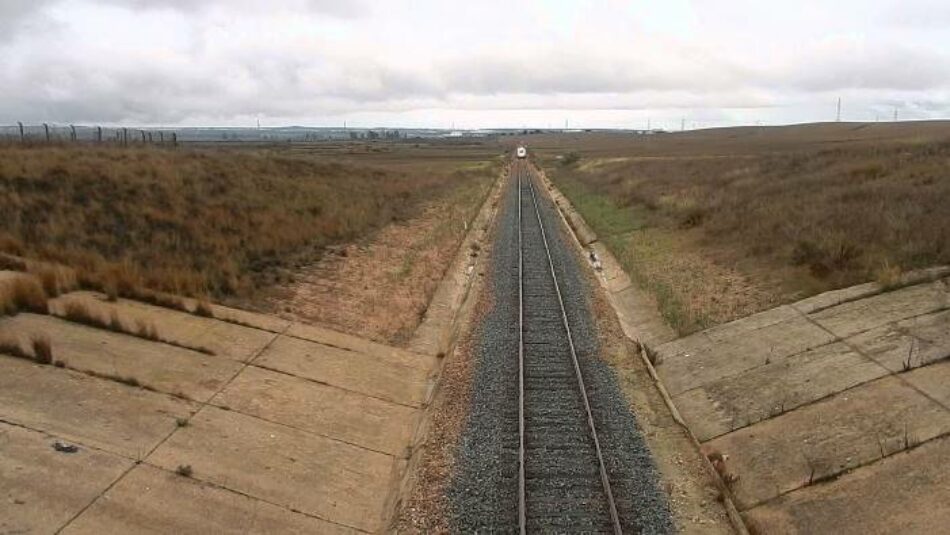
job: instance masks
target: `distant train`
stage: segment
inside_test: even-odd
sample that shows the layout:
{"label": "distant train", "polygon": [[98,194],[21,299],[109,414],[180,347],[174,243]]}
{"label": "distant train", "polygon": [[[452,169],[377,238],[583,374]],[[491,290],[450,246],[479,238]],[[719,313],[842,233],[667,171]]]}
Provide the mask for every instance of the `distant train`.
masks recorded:
{"label": "distant train", "polygon": [[527,149],[523,146],[519,146],[516,151],[517,158],[521,159],[526,158],[527,154]]}

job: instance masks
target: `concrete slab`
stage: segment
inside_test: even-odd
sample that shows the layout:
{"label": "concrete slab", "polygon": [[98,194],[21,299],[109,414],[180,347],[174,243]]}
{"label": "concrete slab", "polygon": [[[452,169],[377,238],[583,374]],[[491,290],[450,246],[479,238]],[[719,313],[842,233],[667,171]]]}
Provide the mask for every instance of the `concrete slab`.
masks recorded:
{"label": "concrete slab", "polygon": [[950,412],[892,375],[830,398],[723,436],[706,443],[708,447],[730,456],[729,463],[741,478],[732,485],[739,510],[748,509],[777,496],[805,486],[811,481],[820,480],[868,463],[917,443],[923,442],[950,432]]}
{"label": "concrete slab", "polygon": [[936,440],[905,453],[901,453],[870,466],[851,472],[832,482],[806,488],[754,509],[744,515],[754,533],[783,534],[810,534],[861,535],[869,533],[893,534],[908,533],[945,533],[950,523],[950,469],[950,438]]}
{"label": "concrete slab", "polygon": [[607,247],[601,242],[596,242],[589,245],[589,250],[595,254],[601,264],[600,276],[603,281],[603,285],[608,293],[619,293],[631,287],[632,283],[629,277],[622,267]]}
{"label": "concrete slab", "polygon": [[394,472],[404,463],[392,457],[235,412],[207,406],[193,417],[189,426],[179,430],[146,460],[150,463],[172,471],[183,464],[192,465],[194,477],[288,508],[297,510],[333,522],[368,531],[381,530],[386,502]]}
{"label": "concrete slab", "polygon": [[[872,296],[887,291],[878,282],[871,282],[851,287],[830,291],[799,301],[791,305],[803,313],[812,313],[844,303]],[[910,286],[934,281],[950,275],[950,266],[938,266],[934,267],[916,270],[902,274],[896,286]]]}
{"label": "concrete slab", "polygon": [[834,342],[834,337],[790,307],[784,306],[659,346],[656,350],[658,358],[657,371],[671,395],[674,395],[764,366],[768,363],[776,363],[790,356]]}
{"label": "concrete slab", "polygon": [[888,370],[852,350],[845,343],[837,342],[810,350],[680,394],[673,400],[698,440],[705,441],[729,432],[775,416],[857,385],[887,375]]}
{"label": "concrete slab", "polygon": [[148,391],[63,369],[38,365],[25,360],[0,356],[0,419],[28,427],[135,459],[142,459],[176,428],[176,419],[185,417],[198,408],[195,404],[163,394]]}
{"label": "concrete slab", "polygon": [[370,340],[313,325],[295,323],[290,326],[285,335],[337,348],[344,349],[365,354],[383,361],[403,366],[429,371],[437,364],[438,360],[434,355],[425,355],[394,347],[374,342]]}
{"label": "concrete slab", "polygon": [[102,317],[109,318],[114,311],[126,324],[134,326],[138,320],[147,321],[154,325],[161,337],[193,348],[205,348],[214,352],[215,356],[227,358],[241,362],[246,362],[254,357],[277,336],[275,333],[255,328],[241,326],[223,321],[129,300],[121,299],[115,302],[108,302],[104,295],[93,292],[73,292],[50,301],[51,308],[56,311],[62,311],[68,302],[81,302],[96,312]]}
{"label": "concrete slab", "polygon": [[799,301],[790,305],[803,314],[815,313],[834,306],[879,294],[882,290],[879,284],[872,282],[857,285],[841,289],[825,292]]}
{"label": "concrete slab", "polygon": [[206,401],[240,370],[241,363],[204,354],[170,345],[82,325],[52,317],[32,314],[21,314],[14,317],[0,319],[0,337],[19,338],[25,346],[34,335],[45,335],[50,339],[55,360],[67,362],[68,367],[118,378],[134,378],[141,384],[169,394],[180,394],[197,401]]}
{"label": "concrete slab", "polygon": [[950,411],[950,360],[945,360],[940,362],[916,369],[908,373],[901,375],[903,379],[926,395],[930,397]]}
{"label": "concrete slab", "polygon": [[355,530],[298,513],[268,503],[147,465],[143,464],[136,467],[64,530],[63,534],[78,535],[97,535],[105,533],[141,533],[164,534],[168,533],[202,535],[209,533],[221,534],[278,533],[308,534],[313,533],[342,534],[360,533]]}
{"label": "concrete slab", "polygon": [[675,339],[676,335],[672,328],[668,326],[659,314],[651,313],[657,309],[655,301],[641,289],[631,285],[620,291],[612,294],[608,294],[608,299],[613,302],[613,307],[617,312],[617,316],[625,335],[650,348],[656,347],[671,340]]}
{"label": "concrete slab", "polygon": [[290,326],[291,322],[287,320],[277,317],[219,305],[212,303],[211,308],[215,318],[238,324],[276,333],[282,333]]}
{"label": "concrete slab", "polygon": [[212,403],[265,419],[312,432],[327,437],[396,456],[406,456],[418,410],[404,406],[292,376],[251,366],[245,370],[219,395],[213,399]]}
{"label": "concrete slab", "polygon": [[478,264],[482,262],[484,255],[472,255],[473,248],[479,250],[485,250],[490,236],[493,221],[499,205],[498,200],[506,182],[507,173],[502,173],[492,186],[471,224],[467,233],[434,293],[422,319],[406,346],[417,353],[444,357],[451,351],[458,333],[461,314],[469,299],[473,285],[476,281]]}
{"label": "concrete slab", "polygon": [[950,309],[884,325],[856,335],[847,341],[863,353],[891,371],[897,373],[950,357]]}
{"label": "concrete slab", "polygon": [[932,313],[950,308],[950,287],[944,278],[937,281],[904,288],[832,307],[810,315],[811,319],[841,338],[846,338],[871,329],[917,316]]}
{"label": "concrete slab", "polygon": [[76,515],[133,465],[133,461],[87,447],[80,447],[76,453],[59,453],[51,447],[56,438],[40,432],[0,423],[0,533],[8,534],[27,533],[54,533]]}
{"label": "concrete slab", "polygon": [[255,361],[256,365],[324,383],[355,392],[414,407],[420,407],[426,398],[428,372],[418,367],[401,365],[359,352],[342,349],[288,336],[281,336],[264,351]]}

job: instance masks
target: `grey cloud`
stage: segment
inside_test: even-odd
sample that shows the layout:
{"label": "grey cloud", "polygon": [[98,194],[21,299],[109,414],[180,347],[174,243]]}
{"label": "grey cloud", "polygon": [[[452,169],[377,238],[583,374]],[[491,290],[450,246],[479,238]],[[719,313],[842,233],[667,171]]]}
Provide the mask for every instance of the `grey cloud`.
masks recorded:
{"label": "grey cloud", "polygon": [[[826,100],[828,92],[863,91],[882,102],[895,99],[924,112],[946,110],[945,98],[926,94],[950,89],[950,55],[923,46],[897,45],[885,38],[864,47],[849,42],[800,47],[780,62],[753,50],[740,58],[716,48],[636,41],[628,47],[609,47],[590,38],[599,48],[585,48],[581,42],[530,48],[490,47],[485,43],[468,43],[452,53],[436,50],[420,58],[401,57],[398,42],[382,45],[372,35],[355,31],[338,38],[260,41],[253,38],[206,33],[217,14],[247,6],[246,17],[266,19],[268,9],[299,10],[320,16],[359,17],[367,14],[366,5],[328,0],[286,0],[266,3],[249,0],[96,0],[134,10],[170,9],[188,14],[188,34],[198,44],[167,46],[116,43],[115,53],[106,58],[81,54],[83,43],[77,43],[78,54],[61,54],[56,41],[23,32],[7,47],[0,42],[0,123],[18,120],[41,121],[174,123],[204,118],[222,120],[259,114],[274,117],[310,117],[354,112],[399,111],[418,109],[584,109],[642,110],[652,108],[765,108],[791,101]],[[37,23],[54,0],[0,0],[0,32]]]}
{"label": "grey cloud", "polygon": [[368,13],[368,8],[363,2],[354,0],[347,1],[333,0],[273,0],[265,2],[253,0],[99,0],[99,1],[127,8],[139,10],[148,9],[170,9],[193,12],[204,11],[215,8],[223,8],[238,9],[248,12],[264,12],[282,9],[299,10],[303,13],[312,14],[319,14],[343,18],[357,18]]}
{"label": "grey cloud", "polygon": [[770,84],[775,85],[783,84],[806,91],[824,91],[846,89],[882,89],[915,91],[950,87],[950,56],[942,52],[914,50],[898,46],[890,46],[871,50],[844,48],[840,50],[829,50],[796,63],[788,69],[780,71],[771,77]]}
{"label": "grey cloud", "polygon": [[0,43],[13,40],[19,34],[39,25],[45,19],[42,15],[43,9],[54,2],[54,0],[4,0],[0,5]]}

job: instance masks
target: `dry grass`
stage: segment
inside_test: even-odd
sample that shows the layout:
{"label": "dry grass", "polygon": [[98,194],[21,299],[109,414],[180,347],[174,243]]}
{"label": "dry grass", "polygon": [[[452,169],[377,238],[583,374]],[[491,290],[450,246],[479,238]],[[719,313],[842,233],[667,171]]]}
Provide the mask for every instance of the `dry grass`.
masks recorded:
{"label": "dry grass", "polygon": [[194,314],[202,317],[213,318],[214,314],[211,304],[207,300],[202,299],[197,302],[194,312]]}
{"label": "dry grass", "polygon": [[136,320],[135,324],[131,325],[124,321],[116,310],[112,310],[107,318],[94,311],[85,303],[79,301],[71,300],[64,303],[62,312],[56,315],[66,320],[92,327],[163,343],[203,353],[209,355],[215,355],[214,351],[203,347],[196,347],[183,344],[160,336],[154,324],[140,318]]}
{"label": "dry grass", "polygon": [[22,311],[44,314],[48,313],[48,296],[39,279],[32,276],[17,276],[7,280],[0,280],[0,315],[7,314],[15,314]]}
{"label": "dry grass", "polygon": [[32,338],[31,343],[33,350],[33,359],[38,363],[48,365],[52,363],[53,361],[52,345],[50,339],[44,335],[37,335]]}
{"label": "dry grass", "polygon": [[18,341],[5,339],[0,339],[0,354],[4,354],[10,356],[29,360],[33,360],[33,355],[22,348],[21,344]]}
{"label": "dry grass", "polygon": [[[825,124],[811,129],[800,127],[749,137],[741,130],[655,138],[642,141],[626,137],[627,150],[618,145],[593,149],[572,165],[559,164],[550,150],[545,167],[618,257],[631,257],[626,266],[642,284],[671,301],[669,317],[679,317],[678,330],[683,333],[825,290],[876,280],[887,286],[899,279],[901,271],[950,263],[950,180],[946,179],[950,150],[950,126],[926,125],[928,138],[914,137],[906,125],[896,125],[893,131],[875,127],[879,135],[869,136],[869,128],[831,131]],[[728,285],[709,284],[716,276],[736,279]]]}
{"label": "dry grass", "polygon": [[[259,288],[278,283],[283,272],[316,261],[328,245],[354,241],[391,222],[408,217],[419,204],[472,179],[476,174],[459,170],[459,160],[419,164],[410,153],[387,152],[355,156],[341,150],[336,154],[320,154],[294,149],[187,149],[177,150],[70,147],[37,148],[0,146],[0,252],[56,262],[73,269],[72,282],[64,274],[39,273],[48,295],[55,295],[74,285],[104,291],[109,297],[129,296],[184,310],[184,304],[167,299],[162,294],[221,297],[251,295]],[[199,305],[198,314],[209,310]]]}
{"label": "dry grass", "polygon": [[32,348],[32,353],[26,350],[22,347],[21,343],[15,340],[4,339],[0,339],[0,354],[4,354],[15,357],[33,361],[40,364],[48,365],[53,363],[52,345],[48,337],[44,335],[37,335],[31,338],[30,344]]}

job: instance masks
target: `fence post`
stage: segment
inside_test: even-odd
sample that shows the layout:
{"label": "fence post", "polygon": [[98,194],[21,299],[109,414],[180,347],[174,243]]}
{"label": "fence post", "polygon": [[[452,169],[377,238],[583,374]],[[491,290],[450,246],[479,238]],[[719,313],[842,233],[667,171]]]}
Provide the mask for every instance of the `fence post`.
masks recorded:
{"label": "fence post", "polygon": [[24,126],[22,122],[18,121],[19,131],[21,143],[25,143],[25,137]]}
{"label": "fence post", "polygon": [[164,134],[161,130],[159,133],[160,144],[163,145],[164,145]]}
{"label": "fence post", "polygon": [[128,146],[128,128],[124,127],[122,129],[122,142],[123,146]]}
{"label": "fence post", "polygon": [[70,131],[71,141],[76,142],[77,140],[77,134],[75,126],[71,124],[70,127]]}
{"label": "fence post", "polygon": [[45,134],[46,143],[49,144],[50,142],[50,133],[49,126],[47,123],[43,123]]}
{"label": "fence post", "polygon": [[153,139],[152,132],[148,132],[148,143],[151,145],[153,143]]}
{"label": "fence post", "polygon": [[96,141],[99,145],[102,141],[102,128],[101,126],[97,126]]}
{"label": "fence post", "polygon": [[177,147],[178,145],[177,134],[176,132],[172,132],[172,143],[173,147]]}

